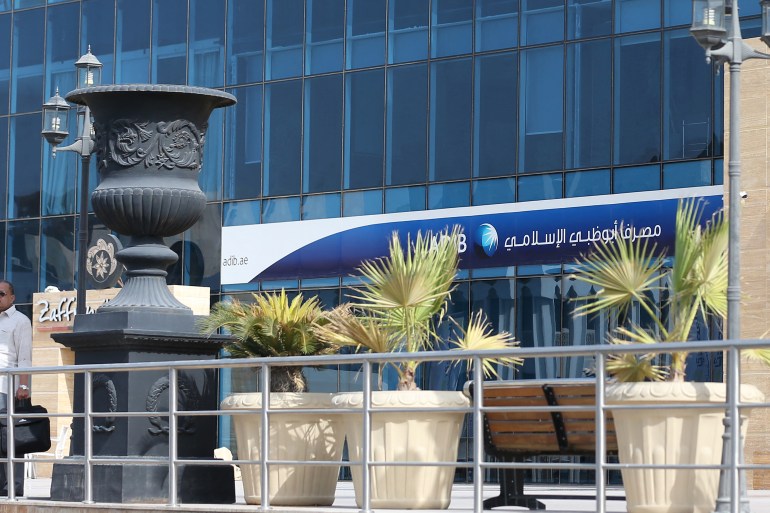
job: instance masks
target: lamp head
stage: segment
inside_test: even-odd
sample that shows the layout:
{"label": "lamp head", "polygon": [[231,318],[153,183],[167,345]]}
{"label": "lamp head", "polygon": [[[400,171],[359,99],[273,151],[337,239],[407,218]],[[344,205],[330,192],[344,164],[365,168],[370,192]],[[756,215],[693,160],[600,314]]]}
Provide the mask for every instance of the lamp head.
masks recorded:
{"label": "lamp head", "polygon": [[91,52],[90,46],[89,46],[86,54],[80,57],[75,64],[77,71],[77,88],[89,87],[101,84],[101,78],[102,64]]}
{"label": "lamp head", "polygon": [[68,118],[70,108],[68,104],[59,94],[57,89],[55,95],[50,98],[43,106],[43,125],[41,133],[48,142],[55,147],[62,142],[68,135]]}
{"label": "lamp head", "polygon": [[722,46],[725,44],[727,33],[725,20],[726,8],[725,0],[693,0],[693,10],[692,23],[690,31],[700,45],[707,50],[712,50]]}

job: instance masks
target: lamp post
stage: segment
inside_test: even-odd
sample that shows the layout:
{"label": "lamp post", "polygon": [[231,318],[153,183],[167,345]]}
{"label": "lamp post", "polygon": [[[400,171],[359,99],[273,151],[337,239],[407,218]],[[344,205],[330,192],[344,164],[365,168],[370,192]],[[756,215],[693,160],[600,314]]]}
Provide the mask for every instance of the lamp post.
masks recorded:
{"label": "lamp post", "polygon": [[[58,149],[58,151],[72,151],[81,156],[81,179],[78,240],[79,247],[77,273],[77,305],[76,314],[86,314],[86,248],[88,241],[88,212],[89,168],[91,155],[94,151],[94,140],[90,108],[81,106],[77,108],[78,134],[77,139],[72,144]],[[42,136],[53,146],[52,154],[55,159],[57,147],[69,135],[67,130],[70,105],[59,95],[58,87],[56,93],[43,106],[43,121]],[[100,84],[102,64],[92,53],[89,46],[87,53],[79,58],[75,63],[78,89]]]}
{"label": "lamp post", "polygon": [[[727,311],[727,339],[733,341],[740,338],[740,179],[741,171],[740,148],[740,72],[743,61],[754,58],[766,59],[770,57],[754,50],[743,41],[740,28],[738,0],[693,0],[692,35],[705,50],[707,63],[714,59],[718,65],[729,63],[730,75],[730,116],[729,121],[730,137],[728,171],[729,194],[728,199],[729,215]],[[737,513],[739,501],[741,512],[748,513],[749,507],[745,492],[745,480],[740,480],[740,472],[734,470],[727,479],[724,468],[720,473],[719,490],[715,511],[725,513],[729,511]],[[723,465],[729,465],[731,455],[737,454],[742,458],[739,429],[740,421],[732,417],[739,416],[737,409],[728,409],[725,419],[725,431],[722,460]],[[739,394],[737,377],[728,364],[726,386],[729,404],[736,405]],[[762,40],[770,45],[770,0],[760,0],[762,15]],[[729,493],[741,487],[740,501],[735,493]]]}

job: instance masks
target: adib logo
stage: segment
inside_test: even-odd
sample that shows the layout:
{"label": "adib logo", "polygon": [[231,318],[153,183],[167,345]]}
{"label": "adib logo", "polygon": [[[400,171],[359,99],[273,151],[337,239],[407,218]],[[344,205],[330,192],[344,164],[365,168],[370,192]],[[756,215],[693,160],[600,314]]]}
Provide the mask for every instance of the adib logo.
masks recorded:
{"label": "adib logo", "polygon": [[498,247],[498,235],[496,229],[491,224],[483,223],[477,228],[475,235],[475,243],[482,248],[485,254],[490,257],[494,255]]}

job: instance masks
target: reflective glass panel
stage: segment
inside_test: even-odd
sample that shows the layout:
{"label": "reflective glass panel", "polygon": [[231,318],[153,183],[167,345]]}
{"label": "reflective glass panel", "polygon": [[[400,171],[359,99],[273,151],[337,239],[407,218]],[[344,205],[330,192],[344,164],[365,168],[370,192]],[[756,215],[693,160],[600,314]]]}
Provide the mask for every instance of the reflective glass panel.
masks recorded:
{"label": "reflective glass panel", "polygon": [[566,150],[566,168],[573,168],[601,166],[610,164],[611,136],[611,86],[612,82],[611,55],[611,44],[609,38],[587,42],[567,45],[566,106],[567,111]]}
{"label": "reflective glass panel", "polygon": [[702,160],[698,161],[663,164],[663,188],[667,189],[689,187],[704,186],[711,185],[711,178],[712,176],[710,160]]}
{"label": "reflective glass panel", "polygon": [[15,0],[14,5],[15,9],[24,9],[32,7],[41,6],[45,4],[45,0]]}
{"label": "reflective glass panel", "polygon": [[428,208],[433,209],[450,208],[468,206],[470,203],[470,186],[469,182],[453,182],[455,183],[433,184],[428,186]]}
{"label": "reflective glass panel", "polygon": [[74,251],[75,237],[74,217],[67,217],[43,219],[41,223],[41,249],[40,260],[41,264],[40,275],[40,284],[38,290],[44,290],[48,286],[54,286],[61,290],[71,290],[75,288],[74,277],[74,270],[77,263],[76,255]]}
{"label": "reflective glass panel", "polygon": [[228,14],[227,51],[227,84],[240,84],[256,82],[262,80],[264,53],[264,0],[229,0]]}
{"label": "reflective glass panel", "polygon": [[713,162],[714,171],[713,169],[713,185],[724,185],[724,161],[721,159],[716,159]]}
{"label": "reflective glass panel", "polygon": [[304,23],[304,0],[267,0],[266,17],[266,41],[267,45],[266,60],[266,79],[277,79],[298,76],[302,74]]}
{"label": "reflective glass panel", "polygon": [[221,0],[190,0],[189,52],[188,73],[188,85],[211,87],[221,87],[224,82],[224,51],[225,29],[225,10]]}
{"label": "reflective glass panel", "polygon": [[615,39],[614,109],[615,113],[614,133],[614,163],[619,164],[655,162],[660,161],[660,132],[661,128],[660,103],[660,34],[654,33]]}
{"label": "reflective glass panel", "polygon": [[599,170],[575,172],[565,174],[565,197],[576,197],[609,194],[611,190],[610,170]]}
{"label": "reflective glass panel", "polygon": [[426,59],[428,55],[429,0],[388,0],[389,10],[388,27],[389,31],[388,44],[388,62],[392,64]]}
{"label": "reflective glass panel", "polygon": [[564,34],[564,0],[521,0],[521,12],[522,18],[521,45],[531,45],[563,40]]}
{"label": "reflective glass panel", "polygon": [[[562,322],[560,337],[561,346],[577,346],[601,344],[606,340],[608,321],[608,315],[606,311],[590,315],[580,315],[578,309],[588,303],[585,297],[595,293],[595,289],[589,284],[578,280],[572,276],[562,278],[563,292],[563,299]],[[556,359],[560,377],[569,378],[579,378],[584,377],[584,370],[594,368],[594,358],[590,356],[570,356]]]}
{"label": "reflective glass panel", "polygon": [[226,148],[225,153],[225,176],[224,193],[226,198],[239,199],[259,197],[261,193],[262,173],[262,111],[263,87],[260,85],[234,89],[229,91],[237,97],[236,105],[226,108],[225,113],[226,120],[225,135]]}
{"label": "reflective glass panel", "polygon": [[262,213],[262,222],[267,223],[293,221],[300,221],[300,201],[299,197],[290,197],[288,198],[281,198],[265,200],[262,203],[263,210]]}
{"label": "reflective glass panel", "polygon": [[432,0],[432,16],[431,57],[440,57],[470,53],[472,48],[472,28],[473,8],[472,3],[465,0]]}
{"label": "reflective glass panel", "polygon": [[315,74],[342,70],[343,62],[344,19],[345,13],[344,0],[307,0],[307,9],[306,18],[308,26],[306,30],[307,36],[306,46],[305,67],[307,74]]}
{"label": "reflective glass panel", "polygon": [[472,195],[473,205],[480,205],[504,203],[510,203],[515,202],[515,178],[501,178],[503,179],[483,180],[477,180],[473,182]]}
{"label": "reflective glass panel", "polygon": [[343,83],[341,73],[305,80],[305,87],[303,193],[336,191],[341,189],[342,167],[342,151]]}
{"label": "reflective glass panel", "polygon": [[386,0],[347,0],[346,45],[346,69],[352,69],[373,66],[384,64],[385,60],[386,4]]}
{"label": "reflective glass panel", "polygon": [[116,69],[115,80],[117,84],[132,83],[149,83],[150,43],[151,34],[150,29],[150,0],[117,0],[116,41]]}
{"label": "reflective glass panel", "polygon": [[528,50],[521,52],[522,79],[519,104],[520,110],[519,173],[525,173],[556,169],[561,169],[563,158],[563,86],[564,80],[563,57],[563,46],[555,46]]}
{"label": "reflective glass panel", "polygon": [[113,1],[97,0],[86,0],[82,3],[80,49],[80,55],[85,54],[90,45],[92,52],[102,64],[102,84],[108,84],[114,83],[114,63],[115,35],[115,6]]}
{"label": "reflective glass panel", "polygon": [[427,158],[426,152],[427,140],[426,128],[427,116],[427,67],[424,63],[418,65],[392,68],[388,70],[387,129],[386,148],[386,185],[399,185],[425,181]]}
{"label": "reflective glass panel", "polygon": [[686,29],[664,33],[664,88],[664,156],[665,160],[700,158],[711,156],[711,135],[715,128],[711,114],[711,91],[708,85],[712,80],[712,67],[702,62],[703,50]]}
{"label": "reflective glass panel", "polygon": [[475,52],[515,47],[518,41],[518,26],[519,0],[476,0],[476,9]]}
{"label": "reflective glass panel", "polygon": [[40,243],[39,220],[33,220],[9,222],[7,226],[7,243],[5,255],[6,272],[4,278],[13,283],[17,303],[28,303],[32,301],[33,293],[38,291],[38,284],[40,257]]}
{"label": "reflective glass panel", "polygon": [[184,285],[209,287],[213,293],[219,291],[220,283],[221,248],[220,244],[212,244],[211,241],[218,241],[221,237],[221,203],[208,203],[199,221],[189,230],[185,233],[184,254]]}
{"label": "reflective glass panel", "polygon": [[[72,34],[77,32],[79,25],[80,9],[76,3],[47,8],[47,14],[46,49],[45,53],[46,63],[46,76],[44,92],[52,96],[58,87],[62,96],[76,87],[76,73],[73,56],[79,54],[78,40],[72,38]],[[73,112],[69,117],[75,117]]]}
{"label": "reflective glass panel", "polygon": [[384,69],[347,74],[345,96],[344,189],[351,189],[381,186],[383,181],[384,151],[385,88]]}
{"label": "reflective glass panel", "polygon": [[660,189],[660,165],[649,165],[647,166],[625,168],[615,168],[613,178],[613,192],[617,193],[634,192],[648,190],[655,190]]}
{"label": "reflective glass panel", "polygon": [[258,200],[254,201],[246,201],[240,202],[224,203],[223,226],[236,226],[254,224],[259,224],[261,217],[261,201]]}
{"label": "reflective glass panel", "polygon": [[41,119],[41,113],[12,117],[10,123],[10,147],[8,182],[8,218],[40,217],[41,161],[41,145],[43,140],[40,135]]}
{"label": "reflective glass panel", "polygon": [[551,174],[528,176],[519,177],[518,182],[518,202],[550,199],[562,198],[562,173]]}
{"label": "reflective glass panel", "polygon": [[188,18],[188,0],[154,0],[152,27],[152,65],[151,78],[154,83],[185,84],[187,79],[187,40]]}
{"label": "reflective glass panel", "polygon": [[615,5],[615,32],[619,33],[637,31],[658,28],[660,27],[661,4],[661,0],[616,0]]}
{"label": "reflective glass panel", "polygon": [[[75,212],[75,207],[79,198],[80,186],[79,178],[80,174],[81,160],[80,156],[74,152],[59,152],[54,159],[50,144],[43,142],[42,169],[42,215],[57,215]],[[69,118],[69,124],[67,128],[70,134],[70,140],[74,140],[77,130],[78,119],[71,111]],[[91,190],[98,182],[90,182]]]}
{"label": "reflective glass panel", "polygon": [[347,192],[343,194],[343,216],[347,217],[352,216],[382,214],[382,191],[378,189],[376,190]]}
{"label": "reflective glass panel", "polygon": [[[7,197],[8,159],[8,151],[9,121],[8,117],[0,117],[0,219],[5,219],[7,211],[6,206]],[[1,234],[0,235],[4,234],[4,230]]]}
{"label": "reflective glass panel", "polygon": [[[471,312],[483,311],[491,325],[492,332],[497,333],[505,331],[509,333],[515,333],[514,323],[516,318],[515,297],[515,283],[513,279],[498,279],[472,282],[470,286]],[[516,376],[514,369],[509,366],[497,365],[499,379],[512,379]]]}
{"label": "reflective glass panel", "polygon": [[208,120],[208,125],[205,135],[205,147],[203,154],[202,167],[198,178],[201,188],[206,195],[209,201],[218,200],[222,198],[223,167],[223,156],[224,118],[226,109],[213,109]]}
{"label": "reflective glass panel", "polygon": [[302,142],[302,81],[296,80],[270,84],[265,87],[264,162],[263,196],[299,193],[300,189]]}
{"label": "reflective glass panel", "polygon": [[612,32],[612,0],[567,0],[567,35],[568,39],[577,39],[600,36],[610,35]]}
{"label": "reflective glass panel", "polygon": [[412,187],[391,188],[385,190],[385,213],[391,213],[413,211],[417,211],[426,209],[426,191],[424,186],[416,186]]}
{"label": "reflective glass panel", "polygon": [[12,0],[0,0],[0,12],[10,11],[11,9]]}
{"label": "reflective glass panel", "polygon": [[11,14],[0,16],[0,115],[8,114],[9,110],[10,75],[11,39],[12,34],[11,27]]}
{"label": "reflective glass panel", "polygon": [[438,61],[431,64],[430,121],[430,143],[429,180],[434,181],[451,180],[469,178],[471,173],[471,133],[472,63],[471,59]]}
{"label": "reflective glass panel", "polygon": [[[664,26],[668,27],[678,25],[689,25],[692,20],[692,2],[683,2],[679,0],[664,0]],[[759,7],[759,2],[747,2],[743,1],[742,5],[755,4]],[[743,7],[741,10],[741,15],[745,15]]]}
{"label": "reflective glass panel", "polygon": [[474,130],[474,139],[473,177],[483,177],[513,174],[516,170],[517,112],[517,57],[515,53],[478,56],[475,61]]}
{"label": "reflective glass panel", "polygon": [[[562,294],[561,277],[533,277],[531,278],[520,278],[516,280],[516,294],[517,306],[516,311],[515,336],[522,347],[551,347],[561,344]],[[521,379],[550,379],[560,377],[556,358],[540,358],[536,359],[528,358],[517,372],[517,377]]]}
{"label": "reflective glass panel", "polygon": [[11,113],[39,111],[43,102],[48,99],[44,95],[43,69],[44,55],[44,37],[41,37],[44,32],[44,9],[35,9],[16,13],[13,17],[13,44],[14,58],[12,72],[11,105]]}
{"label": "reflective glass panel", "polygon": [[340,217],[341,202],[339,192],[332,194],[326,194],[307,196],[303,197],[302,202],[302,220],[312,219],[333,218]]}

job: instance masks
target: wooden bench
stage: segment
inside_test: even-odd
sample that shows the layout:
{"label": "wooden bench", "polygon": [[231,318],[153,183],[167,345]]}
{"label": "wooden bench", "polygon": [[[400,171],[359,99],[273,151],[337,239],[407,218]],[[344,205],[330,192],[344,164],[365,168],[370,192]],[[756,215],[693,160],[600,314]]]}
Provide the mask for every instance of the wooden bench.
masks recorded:
{"label": "wooden bench", "polygon": [[[484,412],[484,446],[486,454],[500,459],[505,462],[523,462],[527,458],[551,455],[596,456],[596,409],[582,411],[526,410],[533,407],[572,406],[595,406],[596,380],[556,380],[538,380],[486,381],[483,387],[483,407],[509,407],[509,411]],[[501,489],[499,496],[484,501],[484,509],[505,506],[516,506],[531,509],[545,509],[544,504],[535,497],[525,495],[523,491],[524,468],[498,469]],[[607,453],[617,453],[617,443],[613,421],[608,411],[606,415],[606,432],[605,445]],[[465,392],[473,401],[473,382],[465,385]],[[559,496],[558,498],[573,498],[577,497]]]}

